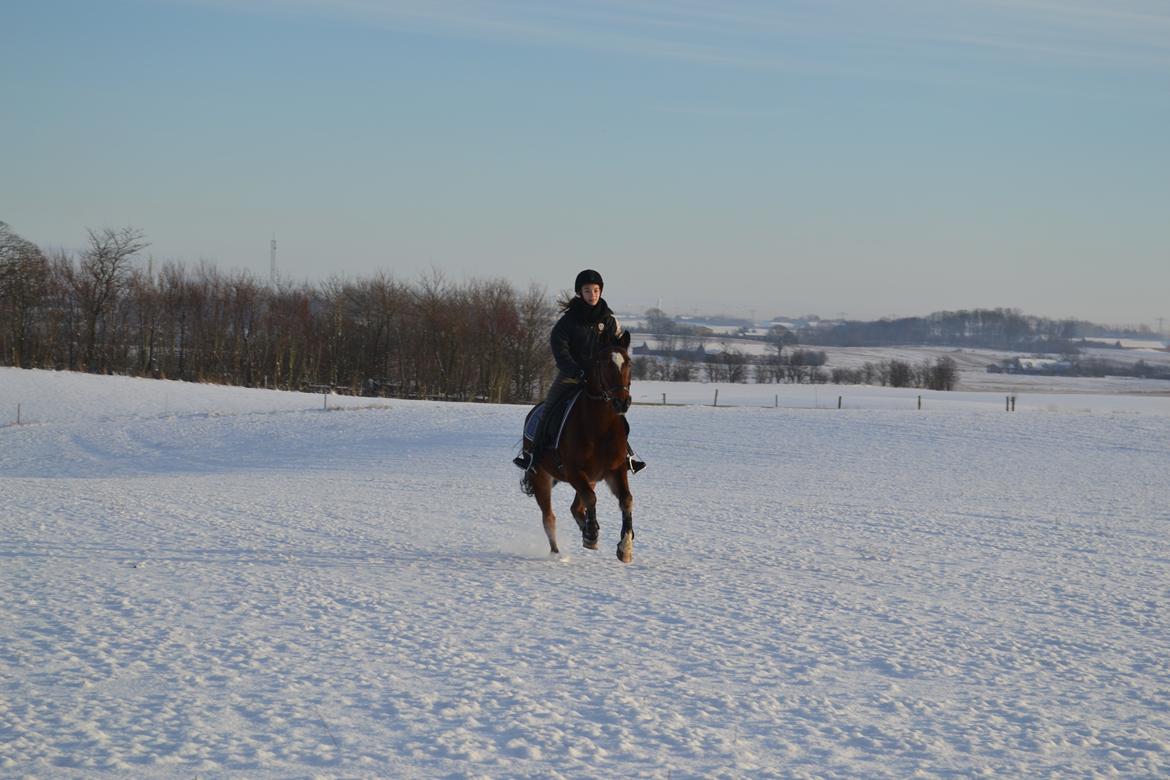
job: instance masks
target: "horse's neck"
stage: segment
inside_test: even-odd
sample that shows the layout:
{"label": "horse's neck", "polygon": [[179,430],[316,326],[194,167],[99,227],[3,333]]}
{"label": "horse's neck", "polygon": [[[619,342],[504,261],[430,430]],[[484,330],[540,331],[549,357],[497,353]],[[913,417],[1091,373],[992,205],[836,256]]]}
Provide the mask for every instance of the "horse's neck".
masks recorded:
{"label": "horse's neck", "polygon": [[620,423],[621,416],[613,408],[611,402],[597,397],[593,397],[588,391],[579,402],[584,402],[588,411],[587,418],[591,426],[595,426],[600,430],[607,430],[614,425]]}

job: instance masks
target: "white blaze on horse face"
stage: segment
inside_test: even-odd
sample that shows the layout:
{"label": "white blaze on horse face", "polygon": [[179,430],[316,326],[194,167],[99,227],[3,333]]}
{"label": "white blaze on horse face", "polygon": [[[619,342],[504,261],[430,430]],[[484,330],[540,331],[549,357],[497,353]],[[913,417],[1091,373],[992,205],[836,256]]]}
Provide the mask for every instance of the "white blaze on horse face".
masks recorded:
{"label": "white blaze on horse face", "polygon": [[625,359],[621,353],[615,351],[610,355],[614,363],[619,370],[620,371],[624,365]]}

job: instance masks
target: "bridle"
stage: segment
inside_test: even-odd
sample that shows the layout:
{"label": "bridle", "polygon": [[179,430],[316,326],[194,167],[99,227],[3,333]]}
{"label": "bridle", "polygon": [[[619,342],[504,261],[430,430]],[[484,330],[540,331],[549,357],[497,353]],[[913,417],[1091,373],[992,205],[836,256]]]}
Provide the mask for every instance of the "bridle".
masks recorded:
{"label": "bridle", "polygon": [[[630,389],[630,384],[618,384],[607,388],[603,383],[604,369],[604,363],[609,360],[615,350],[609,348],[600,352],[593,362],[593,365],[601,391],[597,395],[586,388],[585,393],[589,399],[612,403],[618,400],[618,394],[622,392],[628,393]],[[619,383],[622,371],[619,368]]]}

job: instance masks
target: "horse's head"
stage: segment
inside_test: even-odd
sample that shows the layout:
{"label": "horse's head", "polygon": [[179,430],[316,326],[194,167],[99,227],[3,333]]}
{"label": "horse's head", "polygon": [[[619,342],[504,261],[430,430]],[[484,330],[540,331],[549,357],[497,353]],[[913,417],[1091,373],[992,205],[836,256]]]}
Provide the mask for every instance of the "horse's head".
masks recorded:
{"label": "horse's head", "polygon": [[602,342],[595,365],[590,372],[589,381],[592,392],[602,400],[609,402],[619,415],[624,415],[631,405],[630,384],[631,367],[628,352],[630,341],[630,332],[623,331],[618,335],[607,339]]}

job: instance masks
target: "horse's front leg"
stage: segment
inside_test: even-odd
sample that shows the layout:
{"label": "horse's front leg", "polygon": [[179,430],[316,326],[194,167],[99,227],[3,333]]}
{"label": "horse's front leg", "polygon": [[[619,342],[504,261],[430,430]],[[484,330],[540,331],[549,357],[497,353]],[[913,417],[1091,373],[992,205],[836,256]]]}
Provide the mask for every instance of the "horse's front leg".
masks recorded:
{"label": "horse's front leg", "polygon": [[593,483],[583,478],[579,481],[574,481],[573,484],[576,490],[576,495],[571,507],[571,511],[582,533],[582,542],[584,547],[588,549],[597,549],[600,530],[596,514],[596,494],[593,489]]}
{"label": "horse's front leg", "polygon": [[624,563],[630,563],[633,558],[633,547],[634,537],[632,512],[633,508],[633,498],[629,488],[628,473],[623,463],[623,468],[618,472],[610,474],[605,481],[617,499],[622,512],[622,527],[617,552],[618,559]]}

